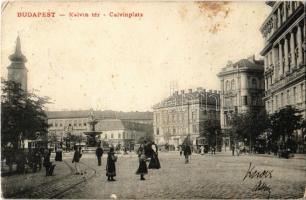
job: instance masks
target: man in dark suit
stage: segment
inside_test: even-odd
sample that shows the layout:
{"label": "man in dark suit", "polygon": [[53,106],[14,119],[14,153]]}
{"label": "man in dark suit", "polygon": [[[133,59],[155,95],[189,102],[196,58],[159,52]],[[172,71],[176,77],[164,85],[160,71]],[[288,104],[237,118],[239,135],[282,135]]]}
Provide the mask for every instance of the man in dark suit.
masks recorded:
{"label": "man in dark suit", "polygon": [[98,162],[98,166],[101,166],[101,159],[103,155],[104,152],[102,148],[101,149],[101,144],[99,144],[96,150],[96,154]]}

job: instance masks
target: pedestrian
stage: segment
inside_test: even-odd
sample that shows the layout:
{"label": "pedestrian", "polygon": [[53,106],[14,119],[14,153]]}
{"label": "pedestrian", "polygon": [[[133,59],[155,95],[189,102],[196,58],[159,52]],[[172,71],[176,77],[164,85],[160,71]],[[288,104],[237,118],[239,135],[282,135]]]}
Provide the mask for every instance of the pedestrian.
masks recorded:
{"label": "pedestrian", "polygon": [[234,156],[235,148],[235,146],[233,145],[231,146],[232,152],[232,156]]}
{"label": "pedestrian", "polygon": [[182,156],[182,151],[183,153],[182,146],[179,147],[180,152],[180,156]]}
{"label": "pedestrian", "polygon": [[101,159],[103,155],[104,152],[102,148],[101,149],[101,144],[99,144],[96,150],[96,154],[98,162],[98,166],[101,166]]}
{"label": "pedestrian", "polygon": [[235,146],[237,156],[241,155],[240,154],[240,147],[238,143],[236,147]]}
{"label": "pedestrian", "polygon": [[153,154],[152,144],[151,143],[146,141],[145,139],[144,142],[144,151],[146,158],[151,158]]}
{"label": "pedestrian", "polygon": [[200,148],[200,154],[203,155],[204,155],[204,146],[203,144]]}
{"label": "pedestrian", "polygon": [[50,162],[51,150],[46,149],[45,151],[43,164],[46,170],[46,176],[52,176],[54,171],[54,169],[56,165],[52,164],[51,160]]}
{"label": "pedestrian", "polygon": [[212,154],[216,155],[215,154],[216,150],[216,146],[212,146]]}
{"label": "pedestrian", "polygon": [[11,175],[13,171],[13,165],[15,154],[11,145],[9,143],[5,149],[4,154],[6,164],[9,168],[9,175]]}
{"label": "pedestrian", "polygon": [[106,176],[108,177],[108,181],[115,181],[114,177],[116,176],[116,168],[115,163],[117,160],[117,156],[115,156],[114,148],[112,147],[111,147],[109,152],[108,153],[106,168]]}
{"label": "pedestrian", "polygon": [[160,163],[158,157],[158,149],[157,145],[153,142],[152,141],[152,146],[156,147],[155,148],[155,152],[153,149],[153,153],[148,167],[150,169],[160,169]]}
{"label": "pedestrian", "polygon": [[56,154],[55,161],[62,161],[62,151],[61,147],[57,147],[56,152]]}
{"label": "pedestrian", "polygon": [[32,161],[33,161],[32,166],[32,170],[35,174],[35,171],[36,173],[38,166],[40,171],[41,167],[40,165],[41,159],[41,157],[40,150],[36,148],[35,147],[33,157]]}
{"label": "pedestrian", "polygon": [[186,144],[184,146],[184,152],[185,160],[185,164],[189,163],[189,158],[191,154],[191,149],[190,145]]}
{"label": "pedestrian", "polygon": [[140,175],[140,180],[145,180],[144,175],[148,173],[148,171],[146,163],[145,149],[145,145],[143,144],[142,144],[137,151],[138,156],[139,160],[139,166],[136,172],[137,175]]}
{"label": "pedestrian", "polygon": [[81,147],[79,148],[76,146],[74,146],[74,150],[75,150],[73,158],[72,163],[75,163],[75,174],[78,175],[83,173],[80,171],[80,164],[79,164],[81,156],[82,156],[81,151],[80,153]]}

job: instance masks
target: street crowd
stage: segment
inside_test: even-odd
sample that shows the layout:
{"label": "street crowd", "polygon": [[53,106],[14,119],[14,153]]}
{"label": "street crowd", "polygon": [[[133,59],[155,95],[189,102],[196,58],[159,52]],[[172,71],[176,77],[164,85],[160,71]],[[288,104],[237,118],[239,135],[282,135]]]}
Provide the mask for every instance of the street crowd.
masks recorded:
{"label": "street crowd", "polygon": [[[140,180],[145,180],[144,176],[148,173],[148,169],[160,169],[160,162],[158,156],[158,147],[154,142],[150,142],[144,141],[140,146],[137,151],[138,158],[139,162],[139,166],[136,172],[137,175],[140,175]],[[107,152],[106,174],[108,182],[109,181],[115,181],[114,177],[116,176],[116,164],[118,157],[115,152],[114,147],[110,147],[110,149],[108,153]],[[85,173],[81,170],[80,171],[80,167],[79,163],[82,156],[82,151],[80,147],[79,148],[75,146],[74,149],[75,150],[74,155],[72,161],[75,165],[75,171],[77,175],[81,174]],[[101,144],[99,144],[96,150],[96,155],[98,163],[98,167],[102,165],[102,157],[104,152],[102,148],[101,149]],[[147,162],[149,162],[148,166]]]}
{"label": "street crowd", "polygon": [[[35,173],[42,170],[42,167],[44,167],[46,171],[46,176],[52,176],[53,174],[54,169],[56,165],[52,163],[50,159],[51,155],[51,149],[43,148],[34,148],[30,149],[27,153],[22,149],[14,149],[10,146],[7,146],[3,152],[2,156],[2,160],[5,159],[6,164],[8,167],[8,175],[12,175],[13,173],[13,168],[14,162],[16,165],[16,173],[19,174],[27,173],[29,169],[30,170],[34,173]],[[56,154],[55,161],[62,161],[62,153],[60,149],[56,149]]]}

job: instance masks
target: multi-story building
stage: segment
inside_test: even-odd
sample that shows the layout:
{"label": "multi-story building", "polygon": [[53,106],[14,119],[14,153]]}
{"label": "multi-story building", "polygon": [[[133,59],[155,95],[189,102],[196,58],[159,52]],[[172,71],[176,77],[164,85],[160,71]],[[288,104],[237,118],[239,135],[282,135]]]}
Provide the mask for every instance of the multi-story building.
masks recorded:
{"label": "multi-story building", "polygon": [[[306,79],[305,75],[306,71],[305,60],[305,32],[305,2],[301,1],[282,1],[278,2],[266,2],[273,9],[262,25],[260,29],[264,39],[264,48],[261,52],[261,55],[264,56],[265,70],[265,95],[264,99],[267,112],[271,114],[280,109],[288,105],[292,105],[301,110],[305,120],[306,115],[305,94],[305,89]],[[305,142],[299,146],[300,151],[304,151],[301,149],[306,149],[305,136],[303,136],[301,130],[296,133],[297,140]]]}
{"label": "multi-story building", "polygon": [[[95,130],[103,133],[99,136],[100,139],[109,143],[109,144],[116,145],[121,144],[129,147],[134,145],[141,137],[145,137],[150,133],[153,121],[153,114],[150,112],[126,112],[104,111],[95,111],[95,117],[98,122],[95,127]],[[90,110],[83,110],[79,111],[49,111],[47,112],[49,128],[48,129],[48,135],[56,137],[57,141],[60,141],[69,134],[77,136],[83,140],[81,141],[86,141],[86,137],[84,132],[88,131],[89,127],[88,123]]]}
{"label": "multi-story building", "polygon": [[118,145],[129,147],[131,149],[133,149],[134,145],[138,142],[141,137],[145,137],[146,136],[146,132],[142,131],[136,129],[138,128],[133,128],[128,124],[130,123],[117,119],[106,119],[102,120],[99,120],[96,126],[97,130],[102,131],[102,136],[101,134],[100,139],[107,142],[111,145],[117,146]]}
{"label": "multi-story building", "polygon": [[220,123],[219,118],[220,92],[215,90],[215,91],[198,88],[195,92],[190,89],[186,93],[183,89],[180,93],[177,91],[169,97],[161,102],[153,106],[154,112],[154,132],[155,142],[160,145],[167,143],[177,148],[184,140],[189,134],[192,141],[193,145],[201,144],[205,143],[205,138],[200,137],[203,133],[203,123],[207,120],[213,120],[217,123]]}
{"label": "multi-story building", "polygon": [[223,133],[223,149],[228,150],[231,144],[230,137],[228,130],[230,129],[230,124],[229,124],[232,114],[237,113],[241,113],[246,112],[252,110],[258,111],[264,109],[264,105],[262,101],[264,94],[264,68],[262,60],[255,60],[255,56],[252,56],[247,59],[242,59],[235,63],[229,61],[226,67],[224,67],[218,76],[221,81],[221,114],[220,112],[221,120],[221,126]]}

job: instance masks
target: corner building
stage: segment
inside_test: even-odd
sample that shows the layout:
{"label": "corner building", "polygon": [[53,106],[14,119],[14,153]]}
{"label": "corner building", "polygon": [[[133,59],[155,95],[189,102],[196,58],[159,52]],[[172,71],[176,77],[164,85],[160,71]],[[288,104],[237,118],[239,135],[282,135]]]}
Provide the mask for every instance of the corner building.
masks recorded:
{"label": "corner building", "polygon": [[[305,92],[305,87],[306,81],[305,74],[306,72],[305,59],[305,3],[301,1],[283,1],[281,2],[267,2],[266,4],[271,7],[272,11],[262,25],[260,29],[264,39],[264,48],[261,52],[261,55],[264,56],[265,78],[265,94],[264,98],[266,110],[270,114],[272,114],[288,105],[293,106],[301,110],[304,118],[306,117]],[[295,138],[299,145],[297,150],[300,152],[305,152],[306,148],[306,139],[300,130],[295,133]]]}
{"label": "corner building", "polygon": [[[176,91],[170,96],[159,103],[153,106],[154,114],[154,136],[156,144],[160,145],[169,144],[172,148],[177,149],[179,145],[181,145],[186,137],[189,136],[192,143],[195,148],[201,145],[207,144],[207,138],[200,136],[204,134],[204,123],[206,120],[210,120],[216,123],[220,124],[220,91],[204,90],[206,89],[198,88],[195,90],[190,89],[187,91],[181,90],[181,92]],[[217,147],[221,146],[221,141],[216,139]]]}
{"label": "corner building", "polygon": [[223,143],[222,149],[225,151],[230,150],[231,140],[229,130],[231,128],[229,123],[231,116],[235,113],[243,113],[252,110],[258,112],[264,109],[264,105],[262,101],[264,94],[264,68],[262,60],[255,60],[254,55],[246,59],[242,59],[235,63],[229,61],[226,67],[222,68],[222,71],[218,75],[221,82],[221,108],[220,114],[221,120],[221,127],[223,134]]}

